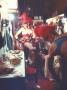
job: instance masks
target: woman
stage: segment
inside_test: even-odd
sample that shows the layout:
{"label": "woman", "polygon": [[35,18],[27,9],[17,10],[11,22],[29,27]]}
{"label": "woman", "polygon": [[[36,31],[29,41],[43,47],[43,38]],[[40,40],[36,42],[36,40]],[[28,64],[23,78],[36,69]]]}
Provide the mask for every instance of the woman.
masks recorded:
{"label": "woman", "polygon": [[[25,13],[23,13],[20,18],[22,22],[21,28],[16,32],[15,38],[21,42],[23,46],[24,47],[20,47],[24,49],[25,53],[26,59],[28,59],[29,51],[30,50],[35,50],[36,49],[32,44],[31,40],[33,39],[31,38],[35,38],[35,34],[33,30],[33,27],[30,27],[31,23],[32,23],[32,19],[28,17],[29,16]],[[30,24],[30,25],[29,26],[29,24]]]}

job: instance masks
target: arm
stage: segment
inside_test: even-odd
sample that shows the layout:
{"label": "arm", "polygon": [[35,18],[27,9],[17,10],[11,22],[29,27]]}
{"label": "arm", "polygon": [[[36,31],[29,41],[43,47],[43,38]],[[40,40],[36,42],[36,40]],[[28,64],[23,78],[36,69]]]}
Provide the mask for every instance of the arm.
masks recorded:
{"label": "arm", "polygon": [[15,37],[17,40],[18,38],[18,36],[21,32],[22,34],[23,28],[21,28],[16,32]]}
{"label": "arm", "polygon": [[34,32],[34,29],[32,33],[33,38],[37,37],[36,36]]}
{"label": "arm", "polygon": [[50,47],[48,52],[49,56],[49,58],[53,57],[55,55],[55,51],[57,47],[55,43],[52,43]]}
{"label": "arm", "polygon": [[54,57],[56,54],[56,49],[57,47],[55,43],[52,43],[51,47],[49,48],[49,52],[47,53],[49,53],[48,66],[50,73],[51,71],[52,76],[55,80],[59,80],[60,79],[55,70],[54,65],[55,61],[54,63]]}

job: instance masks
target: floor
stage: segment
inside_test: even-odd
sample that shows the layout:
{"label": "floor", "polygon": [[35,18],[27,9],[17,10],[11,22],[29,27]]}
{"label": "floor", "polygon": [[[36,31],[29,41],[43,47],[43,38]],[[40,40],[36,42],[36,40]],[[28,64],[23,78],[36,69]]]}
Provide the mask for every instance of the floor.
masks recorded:
{"label": "floor", "polygon": [[35,79],[34,78],[30,78],[26,79],[26,83],[28,90],[55,90],[54,87],[55,89],[55,84],[56,84],[54,80],[47,80],[44,78],[40,77],[39,76],[38,81],[39,82],[35,83]]}

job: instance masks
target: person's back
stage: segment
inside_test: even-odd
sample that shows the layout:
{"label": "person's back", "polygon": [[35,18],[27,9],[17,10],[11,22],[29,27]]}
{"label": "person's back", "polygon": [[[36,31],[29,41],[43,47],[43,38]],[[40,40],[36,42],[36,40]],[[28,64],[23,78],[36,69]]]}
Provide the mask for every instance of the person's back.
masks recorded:
{"label": "person's back", "polygon": [[61,56],[61,64],[62,76],[62,80],[61,78],[59,85],[60,83],[60,87],[59,90],[67,90],[67,84],[66,86],[67,80],[67,48],[66,50],[67,46],[67,33],[64,33],[64,34],[58,37],[53,43],[50,48],[49,53],[50,57],[49,55],[50,59],[49,57],[50,61],[49,59],[49,68],[54,77],[56,76],[56,78],[55,78],[57,81],[58,82],[55,70],[53,68],[52,63],[52,61],[53,63],[52,58],[57,55]]}

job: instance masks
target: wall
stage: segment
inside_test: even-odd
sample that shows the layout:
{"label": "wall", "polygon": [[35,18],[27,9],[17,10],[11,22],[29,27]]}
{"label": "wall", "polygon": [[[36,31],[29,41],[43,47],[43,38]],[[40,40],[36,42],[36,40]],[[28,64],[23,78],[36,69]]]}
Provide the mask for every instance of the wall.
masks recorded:
{"label": "wall", "polygon": [[[58,11],[58,15],[59,14],[63,13],[63,11],[67,4],[67,0],[26,0],[26,5],[27,3],[28,7],[31,7],[31,12],[32,10],[31,14],[35,16],[36,15],[41,15],[45,17],[50,17],[54,14],[55,14],[56,9]],[[20,1],[22,0],[18,0]]]}

